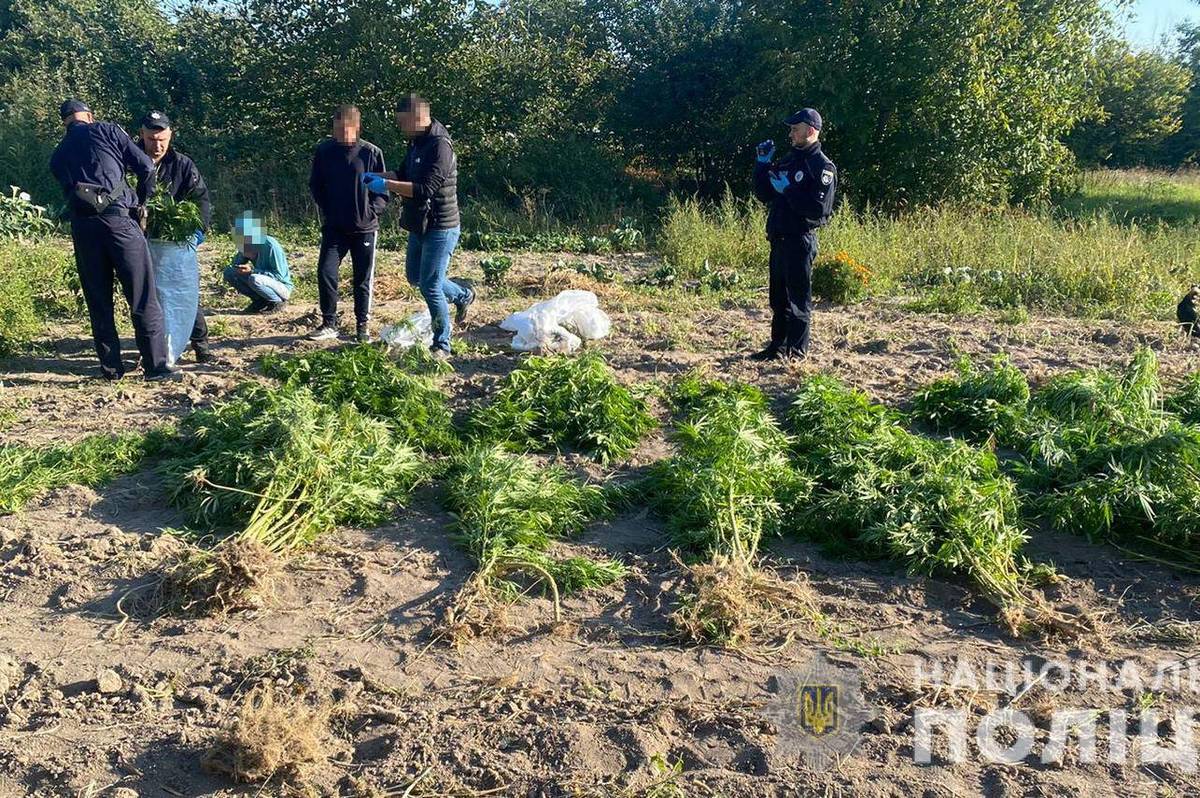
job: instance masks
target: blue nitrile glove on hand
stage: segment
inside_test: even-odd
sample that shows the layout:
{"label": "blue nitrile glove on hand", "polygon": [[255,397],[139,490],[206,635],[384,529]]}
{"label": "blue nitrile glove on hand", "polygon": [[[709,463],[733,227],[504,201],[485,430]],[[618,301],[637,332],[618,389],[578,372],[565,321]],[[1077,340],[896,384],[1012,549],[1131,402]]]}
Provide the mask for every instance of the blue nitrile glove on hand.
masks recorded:
{"label": "blue nitrile glove on hand", "polygon": [[388,191],[385,178],[380,174],[367,172],[362,175],[362,181],[369,191],[373,193],[386,195]]}
{"label": "blue nitrile glove on hand", "polygon": [[206,239],[203,231],[198,229],[193,235],[191,241],[193,247],[198,248]]}
{"label": "blue nitrile glove on hand", "polygon": [[773,157],[775,150],[775,145],[773,140],[769,139],[762,142],[757,145],[757,161],[760,163],[770,163]]}
{"label": "blue nitrile glove on hand", "polygon": [[778,193],[783,194],[792,184],[791,178],[787,172],[781,173],[771,173],[770,178],[771,184]]}

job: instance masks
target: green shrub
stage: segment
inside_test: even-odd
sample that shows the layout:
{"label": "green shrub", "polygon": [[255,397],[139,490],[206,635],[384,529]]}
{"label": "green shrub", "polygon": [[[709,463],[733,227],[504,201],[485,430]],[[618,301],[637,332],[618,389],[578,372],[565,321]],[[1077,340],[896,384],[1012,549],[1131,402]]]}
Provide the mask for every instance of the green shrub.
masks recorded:
{"label": "green shrub", "polygon": [[249,384],[212,408],[194,413],[183,421],[181,441],[162,466],[172,500],[201,531],[232,535],[279,552],[304,546],[341,524],[376,524],[387,518],[393,505],[403,500],[421,480],[425,465],[417,451],[397,438],[386,423],[364,416],[351,404],[330,407],[305,389],[271,389]]}
{"label": "green shrub", "polygon": [[1200,370],[1189,375],[1183,382],[1167,399],[1164,404],[1166,410],[1174,414],[1185,424],[1200,426]]}
{"label": "green shrub", "polygon": [[870,403],[862,393],[839,386],[836,381],[824,376],[805,380],[788,419],[797,436],[796,457],[798,465],[815,480],[811,501],[799,506],[800,531],[852,553],[894,559],[915,572],[956,574],[972,581],[1005,612],[1020,613],[1028,604],[1017,556],[1025,538],[1019,526],[1016,485],[1002,474],[994,454],[959,442],[934,440],[906,431],[890,411]]}
{"label": "green shrub", "polygon": [[449,452],[458,445],[445,395],[426,379],[403,372],[382,348],[368,345],[355,345],[333,350],[323,350],[289,358],[269,354],[261,360],[264,373],[281,381],[288,387],[305,386],[327,404],[350,403],[364,413],[388,423],[398,440],[431,452]]}
{"label": "green shrub", "polygon": [[646,403],[617,382],[611,370],[599,354],[592,352],[575,358],[562,356],[531,356],[506,376],[496,396],[472,417],[471,430],[481,441],[506,442],[517,446],[539,450],[565,445],[574,446],[604,462],[626,458],[655,424],[646,407]]}
{"label": "green shrub", "polygon": [[1004,356],[996,356],[989,368],[981,370],[964,356],[957,365],[958,375],[937,380],[919,391],[913,398],[912,416],[940,432],[953,434],[975,442],[982,442],[992,438],[1009,445],[1016,440],[1023,422],[1030,395],[1029,385],[1023,373]]}
{"label": "green shrub", "polygon": [[[1031,428],[1026,446],[1030,458],[1021,468],[1034,516],[1056,527],[1141,551],[1151,551],[1168,563],[1190,569],[1200,564],[1200,433],[1162,410],[1156,357],[1149,349],[1139,350],[1123,375],[1092,369],[1057,376],[1033,394],[1030,403]],[[1188,384],[1172,398],[1172,407],[1183,416],[1187,408]]]}
{"label": "green shrub", "polygon": [[682,417],[674,436],[680,454],[655,464],[650,471],[648,490],[653,508],[667,520],[677,545],[710,558],[727,557],[745,564],[753,560],[763,536],[777,532],[786,511],[804,498],[809,486],[807,480],[792,469],[788,459],[789,440],[771,416],[764,395],[752,386],[703,381],[693,376],[680,381],[672,400]]}
{"label": "green shrub", "polygon": [[480,266],[483,272],[485,285],[492,287],[500,287],[505,281],[508,273],[513,265],[513,259],[506,255],[496,255],[481,259]]}
{"label": "green shrub", "polygon": [[146,205],[148,212],[146,234],[150,239],[179,243],[187,242],[203,224],[199,208],[195,202],[185,200],[177,202],[164,184],[160,183],[155,192]]}
{"label": "green shrub", "polygon": [[511,593],[518,587],[504,576],[518,571],[551,582],[557,592],[607,585],[625,574],[624,566],[614,561],[596,563],[584,558],[554,559],[545,554],[555,539],[579,533],[589,520],[605,514],[608,509],[601,489],[574,482],[561,468],[542,466],[526,456],[506,452],[497,446],[473,447],[455,459],[446,488],[446,504],[455,517],[459,539],[479,565],[478,578]]}
{"label": "green shrub", "polygon": [[54,231],[54,223],[46,215],[44,207],[36,205],[31,201],[31,196],[16,186],[11,186],[8,196],[0,195],[0,240],[10,239],[33,240],[44,238]]}
{"label": "green shrub", "polygon": [[871,272],[867,267],[842,250],[831,255],[818,257],[813,266],[812,273],[812,292],[815,297],[838,305],[856,304],[866,298]]}

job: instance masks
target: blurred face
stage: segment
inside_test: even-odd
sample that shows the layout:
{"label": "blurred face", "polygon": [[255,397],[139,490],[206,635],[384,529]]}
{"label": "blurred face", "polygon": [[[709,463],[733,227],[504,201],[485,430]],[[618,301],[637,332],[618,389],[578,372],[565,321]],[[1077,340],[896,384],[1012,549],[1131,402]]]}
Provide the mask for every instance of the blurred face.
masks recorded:
{"label": "blurred face", "polygon": [[361,124],[360,119],[356,116],[348,115],[339,118],[335,118],[333,124],[333,136],[339,143],[348,145],[355,143],[358,139]]}
{"label": "blurred face", "polygon": [[170,129],[156,130],[142,127],[141,136],[145,151],[155,163],[159,162],[168,151],[173,134]]}
{"label": "blurred face", "polygon": [[255,260],[258,249],[249,236],[235,234],[235,239],[240,252],[246,259]]}
{"label": "blurred face", "polygon": [[88,124],[94,123],[94,115],[90,112],[77,112],[79,113],[72,114],[62,119],[64,127],[68,127],[75,122],[82,122]]}
{"label": "blurred face", "polygon": [[407,137],[412,138],[424,132],[429,126],[431,122],[430,112],[428,106],[418,105],[410,111],[396,113],[396,123]]}
{"label": "blurred face", "polygon": [[806,123],[800,123],[790,125],[789,136],[791,142],[793,146],[801,146],[807,143],[813,138],[815,138],[816,130]]}

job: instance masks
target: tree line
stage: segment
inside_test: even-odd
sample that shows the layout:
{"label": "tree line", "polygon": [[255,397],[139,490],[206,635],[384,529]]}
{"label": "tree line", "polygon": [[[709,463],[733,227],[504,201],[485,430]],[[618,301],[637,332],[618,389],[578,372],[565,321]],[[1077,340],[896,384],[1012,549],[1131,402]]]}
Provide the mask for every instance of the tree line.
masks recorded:
{"label": "tree line", "polygon": [[[1200,32],[1192,31],[1177,54],[1136,54],[1119,40],[1103,0],[558,0],[194,0],[166,5],[152,0],[0,0],[0,182],[16,183],[49,203],[58,197],[44,164],[60,134],[56,108],[67,95],[85,98],[101,116],[131,127],[146,109],[161,108],[177,122],[177,145],[197,158],[226,209],[245,204],[298,219],[310,213],[304,180],[313,146],[328,131],[330,112],[339,103],[354,102],[364,110],[364,135],[398,160],[404,143],[390,116],[396,99],[410,90],[426,95],[457,140],[464,192],[570,220],[652,204],[671,190],[716,195],[728,185],[744,191],[756,141],[769,137],[784,141],[781,117],[801,106],[817,106],[826,119],[826,150],[840,166],[847,198],[858,206],[901,208],[944,202],[998,203],[1043,201],[1070,187],[1078,160],[1125,164],[1151,148],[1164,166],[1185,163],[1195,156],[1195,70],[1200,67]],[[1132,121],[1148,141],[1114,134]]]}

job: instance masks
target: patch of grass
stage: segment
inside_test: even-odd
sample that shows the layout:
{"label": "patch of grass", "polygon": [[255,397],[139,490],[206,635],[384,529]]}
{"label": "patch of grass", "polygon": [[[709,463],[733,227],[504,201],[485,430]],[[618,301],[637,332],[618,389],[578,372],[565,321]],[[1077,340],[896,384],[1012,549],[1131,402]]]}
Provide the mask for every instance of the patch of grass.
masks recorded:
{"label": "patch of grass", "polygon": [[[991,211],[943,208],[914,210],[898,216],[842,209],[820,233],[823,252],[846,251],[872,268],[871,294],[906,298],[917,312],[977,313],[982,309],[1023,308],[1060,315],[1170,318],[1185,288],[1200,281],[1200,224],[1171,227],[1128,225],[1105,215],[1063,220],[1052,213],[1008,208]],[[667,209],[658,243],[659,251],[677,279],[697,279],[707,268],[731,268],[740,273],[743,285],[765,285],[769,250],[765,235],[765,210],[760,203],[726,199],[712,206],[691,200],[674,201]]]}
{"label": "patch of grass", "polygon": [[[445,395],[427,380],[404,372],[381,347],[359,344],[332,350],[322,350],[291,358],[269,355],[262,359],[263,372],[291,387],[305,386],[326,404],[350,403],[363,413],[386,422],[392,429],[397,439],[430,452],[452,452],[458,443]],[[404,364],[424,373],[437,370],[432,357],[425,353],[429,362],[416,355],[405,355]]]}
{"label": "patch of grass", "polygon": [[493,606],[492,597],[515,598],[522,588],[512,577],[517,574],[544,586],[553,597],[556,620],[559,620],[559,594],[610,584],[626,574],[624,566],[615,561],[596,562],[580,557],[556,559],[546,553],[554,540],[580,532],[588,521],[609,511],[603,492],[597,487],[576,483],[560,468],[544,466],[523,455],[507,452],[497,446],[478,446],[456,458],[446,488],[446,506],[455,516],[458,538],[478,565],[476,572],[450,608],[445,626],[456,640],[480,633]]}
{"label": "patch of grass", "polygon": [[173,500],[200,529],[256,542],[272,552],[285,552],[308,544],[340,524],[377,524],[387,518],[393,506],[404,499],[422,478],[423,460],[412,447],[400,441],[385,423],[366,417],[351,405],[330,407],[303,389],[267,389],[260,386],[247,386],[212,408],[191,414],[182,424],[183,438],[162,467]]}
{"label": "patch of grass", "polygon": [[629,455],[655,424],[643,400],[618,383],[612,371],[600,355],[593,352],[575,358],[562,356],[531,356],[507,375],[495,397],[471,418],[470,430],[478,439],[493,442],[505,442],[519,447],[540,450],[566,445],[573,446],[604,462],[623,459]]}
{"label": "patch of grass", "polygon": [[1138,169],[1134,170],[1092,170],[1082,174],[1078,193],[1060,200],[1060,212],[1074,218],[1108,217],[1123,223],[1153,226],[1162,223],[1176,227],[1191,227],[1200,216],[1200,175],[1195,172],[1171,173]]}
{"label": "patch of grass", "polygon": [[1176,415],[1182,423],[1195,426],[1200,426],[1200,371],[1188,375],[1185,379],[1167,398],[1164,403],[1164,409]]}
{"label": "patch of grass", "polygon": [[57,242],[34,243],[25,241],[2,241],[0,245],[0,358],[13,356],[21,352],[41,334],[47,322],[77,314],[81,307],[81,294],[77,275],[69,247]]}
{"label": "patch of grass", "polygon": [[49,491],[70,485],[97,487],[138,468],[146,457],[159,451],[165,438],[165,432],[155,431],[145,435],[137,434],[92,436],[73,444],[39,448],[20,445],[0,445],[0,515],[17,512],[30,501]]}
{"label": "patch of grass", "polygon": [[988,368],[980,369],[966,357],[959,359],[956,376],[939,379],[917,392],[912,401],[912,417],[941,433],[948,433],[978,443],[993,439],[1003,442],[1014,441],[1024,418],[1030,395],[1029,384],[1023,373],[1004,356],[996,356]]}

